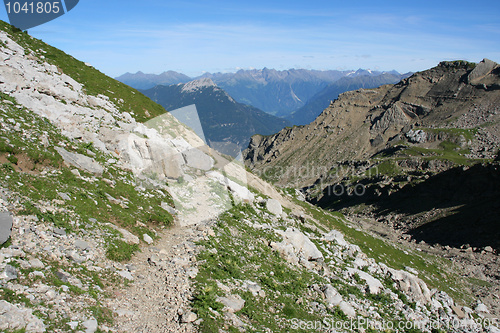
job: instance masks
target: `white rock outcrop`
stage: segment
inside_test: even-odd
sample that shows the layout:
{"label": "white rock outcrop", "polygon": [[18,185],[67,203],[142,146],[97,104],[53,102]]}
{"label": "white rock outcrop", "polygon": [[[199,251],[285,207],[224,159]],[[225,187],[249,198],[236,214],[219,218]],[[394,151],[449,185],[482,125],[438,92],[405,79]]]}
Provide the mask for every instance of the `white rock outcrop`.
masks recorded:
{"label": "white rock outcrop", "polygon": [[319,260],[323,258],[323,254],[310,239],[299,230],[294,228],[289,228],[285,231],[277,230],[275,231],[283,237],[283,241],[278,243],[274,242],[271,243],[271,247],[279,252],[290,262],[295,263],[300,262],[305,264],[309,261]]}

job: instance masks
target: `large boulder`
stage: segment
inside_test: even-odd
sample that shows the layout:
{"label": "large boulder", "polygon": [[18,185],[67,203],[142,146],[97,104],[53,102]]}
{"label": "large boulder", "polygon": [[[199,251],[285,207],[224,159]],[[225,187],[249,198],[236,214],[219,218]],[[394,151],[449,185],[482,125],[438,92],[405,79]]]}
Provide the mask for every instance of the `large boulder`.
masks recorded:
{"label": "large boulder", "polygon": [[344,236],[340,231],[335,230],[331,230],[328,234],[324,235],[323,239],[324,241],[333,242],[343,247],[347,247],[350,245],[345,241]]}
{"label": "large boulder", "polygon": [[11,215],[9,213],[5,212],[0,212],[0,245],[4,244],[10,237],[12,229],[13,223],[13,219]]}
{"label": "large boulder", "polygon": [[412,301],[418,301],[424,304],[428,304],[431,300],[431,293],[424,281],[412,274],[403,270],[399,270],[389,269],[393,280],[397,283],[399,289],[407,294]]}
{"label": "large boulder", "polygon": [[182,154],[187,165],[193,168],[201,170],[207,171],[213,168],[214,162],[212,158],[198,149],[193,148],[188,150],[183,151]]}
{"label": "large boulder", "polygon": [[277,200],[273,199],[269,199],[266,203],[266,207],[269,212],[277,216],[281,216],[283,212],[282,206],[280,202]]}
{"label": "large boulder", "polygon": [[295,253],[298,257],[304,259],[308,261],[318,260],[323,258],[323,254],[321,252],[311,240],[299,230],[294,228],[288,228],[285,232],[281,231],[276,231],[283,236],[283,241],[280,243],[275,243],[274,249],[275,247],[278,251],[287,249],[291,248],[288,245],[292,246]]}
{"label": "large boulder", "polygon": [[226,311],[233,313],[239,311],[243,308],[245,304],[245,300],[240,297],[242,296],[236,295],[230,295],[226,297],[219,297],[218,296],[217,301],[221,303],[225,306]]}
{"label": "large boulder", "polygon": [[329,284],[327,284],[323,292],[325,296],[327,303],[332,305],[335,306],[339,305],[342,301],[342,297],[334,287]]}
{"label": "large boulder", "polygon": [[69,152],[61,147],[55,147],[54,149],[60,154],[63,159],[65,163],[71,166],[74,166],[82,170],[98,175],[102,175],[104,170],[102,166],[97,162],[93,159],[84,155],[76,153]]}
{"label": "large boulder", "polygon": [[363,271],[356,269],[348,268],[348,273],[351,275],[358,274],[359,277],[366,282],[367,285],[367,289],[370,294],[379,294],[381,290],[385,289],[380,281],[369,274]]}

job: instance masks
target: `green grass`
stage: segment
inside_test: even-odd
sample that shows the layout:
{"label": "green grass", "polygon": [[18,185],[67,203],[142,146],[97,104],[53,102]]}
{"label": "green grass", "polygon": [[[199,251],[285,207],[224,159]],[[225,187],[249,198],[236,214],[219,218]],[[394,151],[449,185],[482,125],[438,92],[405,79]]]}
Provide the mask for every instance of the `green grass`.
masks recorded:
{"label": "green grass", "polygon": [[139,246],[136,244],[129,244],[124,241],[120,239],[113,239],[108,242],[108,245],[106,250],[106,254],[109,259],[120,262],[122,261],[126,261],[130,260],[135,252],[139,250]]}

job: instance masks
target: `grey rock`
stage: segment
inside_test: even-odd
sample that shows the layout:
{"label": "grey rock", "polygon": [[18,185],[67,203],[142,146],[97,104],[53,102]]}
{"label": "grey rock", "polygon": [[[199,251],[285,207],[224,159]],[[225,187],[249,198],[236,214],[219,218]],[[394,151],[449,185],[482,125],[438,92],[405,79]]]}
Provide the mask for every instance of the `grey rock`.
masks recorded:
{"label": "grey rock", "polygon": [[153,239],[147,234],[143,234],[143,239],[147,244],[151,245],[153,243]]}
{"label": "grey rock", "polygon": [[191,167],[196,169],[208,171],[214,166],[214,162],[212,158],[198,149],[193,148],[182,152],[182,155],[184,159],[186,164]]}
{"label": "grey rock", "polygon": [[181,319],[181,323],[190,323],[196,321],[198,317],[197,316],[194,312],[187,312],[183,314],[182,313]]}
{"label": "grey rock", "polygon": [[231,295],[227,297],[219,297],[218,296],[217,301],[221,303],[226,307],[228,312],[232,312],[232,313],[240,311],[244,306],[245,304],[245,300],[240,297],[242,296],[236,295]]}
{"label": "grey rock", "polygon": [[62,236],[65,236],[66,234],[66,230],[61,228],[54,228],[53,230],[54,234]]}
{"label": "grey rock", "polygon": [[252,282],[248,282],[247,285],[247,289],[255,296],[257,296],[262,289],[261,286],[256,283]]}
{"label": "grey rock", "polygon": [[351,318],[355,318],[356,316],[356,312],[353,306],[352,306],[348,303],[344,301],[342,301],[339,305],[339,307],[347,316]]}
{"label": "grey rock", "polygon": [[10,265],[6,265],[6,266],[4,269],[4,270],[0,276],[0,278],[5,280],[7,281],[14,280],[18,278],[18,273],[16,268]]}
{"label": "grey rock", "polygon": [[84,250],[90,249],[90,245],[86,242],[82,240],[76,240],[74,245],[77,249]]}
{"label": "grey rock", "polygon": [[298,255],[302,256],[307,260],[317,260],[323,258],[323,255],[312,241],[305,235],[300,231],[294,228],[288,228],[283,234],[284,242],[292,245],[295,251]]}
{"label": "grey rock", "polygon": [[62,199],[67,201],[70,200],[71,200],[71,198],[68,193],[58,193],[58,194]]}
{"label": "grey rock", "polygon": [[370,294],[379,294],[381,290],[385,289],[380,281],[369,274],[363,271],[357,270],[359,269],[354,269],[348,268],[348,271],[350,275],[358,274],[361,279],[365,280],[366,284],[367,284],[367,288]]}
{"label": "grey rock", "polygon": [[340,231],[335,230],[331,230],[330,232],[323,237],[323,240],[330,242],[334,242],[343,247],[347,247],[350,245],[345,241],[344,236]]}
{"label": "grey rock", "polygon": [[486,246],[484,249],[484,251],[491,253],[495,252],[494,251],[492,247],[490,246]]}
{"label": "grey rock", "polygon": [[176,215],[177,214],[177,210],[169,205],[168,203],[162,202],[161,205],[162,209],[166,210],[168,212],[172,215]]}
{"label": "grey rock", "polygon": [[92,333],[96,332],[98,327],[98,323],[96,319],[91,319],[82,323],[82,324],[86,329],[85,333]]}
{"label": "grey rock", "polygon": [[194,267],[193,267],[191,268],[190,268],[186,270],[186,274],[192,279],[196,278],[196,276],[197,276],[199,272],[198,268]]}
{"label": "grey rock", "polygon": [[68,259],[69,258],[75,262],[79,264],[80,264],[86,261],[86,258],[82,256],[77,253],[75,252],[77,251],[73,251],[68,255]]}
{"label": "grey rock", "polygon": [[97,175],[102,175],[104,171],[103,167],[97,162],[93,159],[84,155],[76,153],[69,152],[61,147],[55,147],[54,149],[60,154],[64,161],[67,164]]}
{"label": "grey rock", "polygon": [[405,135],[410,142],[417,143],[423,143],[427,141],[427,134],[426,132],[422,130],[418,130],[414,131],[415,130],[409,130]]}
{"label": "grey rock", "polygon": [[45,266],[42,261],[36,258],[29,260],[29,264],[30,264],[32,268],[37,269],[43,269]]}
{"label": "grey rock", "polygon": [[342,297],[334,287],[329,284],[328,283],[325,287],[324,291],[323,291],[327,302],[335,306],[339,305],[342,301]]}
{"label": "grey rock", "polygon": [[62,282],[67,283],[70,281],[71,277],[69,274],[62,271],[57,271],[55,274]]}
{"label": "grey rock", "polygon": [[119,227],[113,224],[107,224],[111,227],[117,230],[123,235],[124,241],[128,243],[129,244],[138,244],[140,243],[140,239],[138,237],[127,230]]}
{"label": "grey rock", "polygon": [[283,212],[283,210],[280,202],[274,199],[268,199],[266,203],[266,207],[269,212],[277,216],[281,216],[281,215]]}
{"label": "grey rock", "polygon": [[13,223],[13,219],[11,215],[5,212],[0,212],[0,245],[4,244],[10,237],[12,230]]}
{"label": "grey rock", "polygon": [[476,312],[485,313],[490,313],[488,309],[485,304],[481,303],[478,303],[478,304],[475,309]]}
{"label": "grey rock", "polygon": [[126,270],[121,270],[123,271],[118,271],[118,274],[122,277],[130,281],[133,281],[134,279],[134,278],[130,272]]}

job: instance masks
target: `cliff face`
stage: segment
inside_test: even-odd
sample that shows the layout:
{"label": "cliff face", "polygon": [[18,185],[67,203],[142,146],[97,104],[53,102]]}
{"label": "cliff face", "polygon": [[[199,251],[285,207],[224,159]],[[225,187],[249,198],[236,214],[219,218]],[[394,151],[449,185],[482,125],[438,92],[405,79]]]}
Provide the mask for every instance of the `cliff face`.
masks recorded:
{"label": "cliff face", "polygon": [[[395,85],[386,85],[376,89],[351,91],[340,95],[314,122],[308,125],[284,130],[271,136],[254,136],[244,154],[247,166],[280,185],[307,186],[329,171],[336,162],[350,160],[364,160],[401,142],[408,143],[413,131],[422,128],[427,135],[431,135],[436,130],[425,130],[443,128],[450,130],[463,129],[474,129],[476,136],[467,142],[470,151],[468,157],[491,157],[485,150],[495,154],[494,148],[498,146],[500,91],[500,67],[495,62],[485,59],[477,65],[461,61],[443,62],[434,68],[417,73]],[[444,141],[434,136],[434,140],[422,140],[420,147],[433,149],[437,142]]]}

